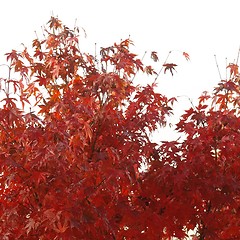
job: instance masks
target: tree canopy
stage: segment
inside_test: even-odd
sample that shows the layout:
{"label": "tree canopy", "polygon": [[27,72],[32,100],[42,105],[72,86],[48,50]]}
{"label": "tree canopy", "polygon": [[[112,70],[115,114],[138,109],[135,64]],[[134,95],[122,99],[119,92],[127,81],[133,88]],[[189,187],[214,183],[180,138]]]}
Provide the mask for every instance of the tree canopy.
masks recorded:
{"label": "tree canopy", "polygon": [[[240,121],[239,116],[240,94],[240,78],[237,62],[228,64],[229,75],[227,79],[222,79],[211,94],[205,92],[199,98],[199,104],[185,111],[174,129],[184,136],[174,141],[155,142],[150,136],[160,127],[166,127],[167,117],[173,115],[176,98],[169,98],[156,91],[157,84],[160,73],[175,74],[176,64],[165,61],[158,73],[152,66],[144,65],[138,56],[130,51],[132,41],[127,39],[101,49],[95,57],[80,50],[79,28],[70,29],[55,17],[51,17],[44,31],[42,39],[34,39],[30,50],[26,47],[21,51],[14,50],[6,54],[10,76],[1,78],[0,137],[0,239],[168,239],[174,238],[185,239],[189,230],[195,229],[194,239],[240,239]],[[143,81],[148,84],[134,84],[139,72]],[[157,52],[153,51],[150,56],[154,62],[159,61]],[[189,55],[184,51],[182,56],[189,60]]]}

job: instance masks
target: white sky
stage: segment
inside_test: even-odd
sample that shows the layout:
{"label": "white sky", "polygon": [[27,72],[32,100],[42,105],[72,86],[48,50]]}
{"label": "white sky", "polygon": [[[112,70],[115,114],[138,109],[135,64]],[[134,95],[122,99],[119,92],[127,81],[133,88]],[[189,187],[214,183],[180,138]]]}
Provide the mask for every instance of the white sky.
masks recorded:
{"label": "white sky", "polygon": [[[0,46],[0,64],[4,63],[4,53],[9,52],[13,49],[22,49],[21,42],[28,46],[35,37],[35,30],[41,37],[41,27],[49,20],[52,13],[58,16],[68,27],[73,27],[77,18],[77,25],[84,28],[89,36],[83,41],[89,51],[94,51],[94,42],[99,46],[108,46],[130,35],[135,44],[134,52],[142,56],[145,51],[157,51],[161,61],[165,59],[169,50],[178,50],[171,55],[169,61],[178,64],[177,73],[172,78],[170,74],[162,74],[159,80],[159,86],[161,91],[169,96],[187,95],[191,99],[197,98],[202,91],[212,89],[220,79],[213,54],[217,55],[218,63],[222,73],[222,79],[225,75],[225,58],[227,57],[230,62],[236,59],[240,41],[240,0],[146,0],[65,0],[43,0],[39,1],[29,0],[7,0],[1,1],[0,10],[0,27],[1,31]],[[179,51],[186,51],[191,56],[191,62],[186,62]],[[181,104],[180,109],[190,105],[186,97],[179,100]],[[158,71],[162,65],[160,61]],[[143,78],[143,82],[148,80]]]}

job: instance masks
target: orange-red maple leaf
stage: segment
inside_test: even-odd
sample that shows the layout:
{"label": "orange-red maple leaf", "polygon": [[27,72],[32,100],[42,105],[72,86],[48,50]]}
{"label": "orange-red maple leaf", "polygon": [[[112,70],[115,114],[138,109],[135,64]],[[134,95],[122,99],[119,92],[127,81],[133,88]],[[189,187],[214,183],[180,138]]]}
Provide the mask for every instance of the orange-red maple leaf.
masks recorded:
{"label": "orange-red maple leaf", "polygon": [[67,219],[65,219],[63,225],[60,220],[58,221],[54,227],[54,230],[58,233],[63,233],[69,228]]}
{"label": "orange-red maple leaf", "polygon": [[29,234],[30,231],[35,229],[36,225],[36,223],[34,219],[32,218],[31,217],[28,221],[28,222],[25,227],[27,235],[28,234]]}
{"label": "orange-red maple leaf", "polygon": [[152,67],[153,66],[147,66],[146,65],[145,70],[148,75],[156,74],[156,73]]}
{"label": "orange-red maple leaf", "polygon": [[238,68],[239,66],[237,64],[231,63],[226,67],[229,68],[230,68],[230,76],[233,76],[231,75],[235,76],[239,73]]}
{"label": "orange-red maple leaf", "polygon": [[190,57],[188,53],[184,52],[183,51],[183,55],[186,59],[188,62],[190,59]]}
{"label": "orange-red maple leaf", "polygon": [[173,70],[177,71],[175,69],[175,67],[178,65],[171,63],[167,63],[162,65],[165,67],[164,72],[165,74],[167,70],[169,70],[173,76]]}

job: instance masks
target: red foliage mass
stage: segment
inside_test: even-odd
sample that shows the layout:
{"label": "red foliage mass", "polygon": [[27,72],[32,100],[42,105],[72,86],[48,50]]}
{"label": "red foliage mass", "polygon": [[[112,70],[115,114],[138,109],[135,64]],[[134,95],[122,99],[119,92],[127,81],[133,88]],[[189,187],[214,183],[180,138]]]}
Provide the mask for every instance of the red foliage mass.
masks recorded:
{"label": "red foliage mass", "polygon": [[[198,106],[185,112],[175,129],[185,135],[184,139],[156,144],[149,136],[159,127],[165,127],[166,117],[172,113],[174,98],[170,99],[155,91],[155,83],[137,87],[132,81],[137,72],[152,68],[143,66],[142,62],[128,49],[131,43],[129,39],[108,48],[101,48],[101,60],[80,51],[77,32],[66,27],[57,18],[51,17],[45,40],[33,39],[33,55],[26,49],[22,52],[13,51],[7,54],[11,69],[19,76],[19,80],[3,79],[6,85],[0,113],[0,239],[169,239],[174,236],[182,240],[186,235],[186,230],[197,228],[195,239],[240,239],[240,160],[239,79],[236,65],[230,65],[231,79],[221,82],[212,96],[204,95],[200,97]],[[18,102],[22,102],[22,108],[31,103],[37,113],[24,111],[18,107]],[[176,64],[165,64],[165,70],[173,71]],[[140,169],[142,162],[148,166],[146,172]],[[156,52],[152,52],[153,61],[159,61]],[[189,54],[183,54],[189,60]],[[10,94],[11,88],[15,91]]]}

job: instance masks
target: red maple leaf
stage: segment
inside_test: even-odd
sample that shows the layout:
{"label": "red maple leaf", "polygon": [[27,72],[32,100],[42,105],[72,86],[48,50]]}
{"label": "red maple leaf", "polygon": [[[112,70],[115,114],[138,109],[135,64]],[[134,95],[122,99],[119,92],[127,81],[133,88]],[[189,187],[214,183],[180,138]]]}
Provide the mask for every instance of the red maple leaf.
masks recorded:
{"label": "red maple leaf", "polygon": [[230,78],[232,75],[235,76],[240,72],[238,70],[239,66],[237,64],[231,63],[226,67],[230,69]]}
{"label": "red maple leaf", "polygon": [[151,57],[155,63],[156,62],[159,60],[159,59],[157,55],[157,52],[156,51],[152,51],[151,53]]}
{"label": "red maple leaf", "polygon": [[186,59],[188,62],[190,59],[190,57],[188,53],[184,52],[183,51],[183,55]]}
{"label": "red maple leaf", "polygon": [[178,65],[171,63],[167,63],[162,65],[165,67],[164,72],[165,74],[167,70],[169,70],[173,76],[173,70],[177,71],[175,69],[175,67]]}

